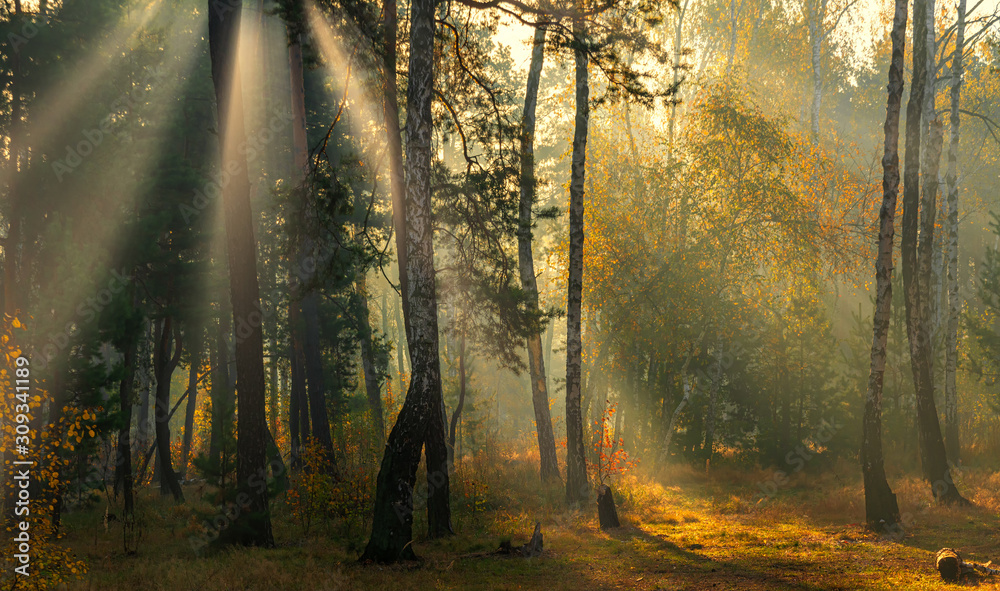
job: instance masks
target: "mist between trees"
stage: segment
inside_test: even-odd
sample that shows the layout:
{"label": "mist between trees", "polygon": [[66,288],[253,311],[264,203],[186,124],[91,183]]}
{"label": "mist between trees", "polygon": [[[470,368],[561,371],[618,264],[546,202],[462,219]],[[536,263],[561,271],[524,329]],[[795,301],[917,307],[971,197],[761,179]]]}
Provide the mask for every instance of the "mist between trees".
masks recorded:
{"label": "mist between trees", "polygon": [[[610,587],[632,573],[589,575],[570,559],[572,544],[631,543],[619,565],[635,568],[644,585],[678,585],[684,573],[712,578],[697,560],[720,561],[719,577],[752,580],[769,589],[785,572],[740,567],[759,546],[746,532],[729,546],[688,545],[688,535],[767,521],[776,524],[795,511],[809,527],[852,528],[838,539],[869,540],[877,553],[923,548],[949,518],[993,525],[1000,505],[1000,219],[994,202],[1000,138],[998,13],[985,3],[896,0],[888,13],[874,0],[17,0],[0,6],[0,245],[5,379],[13,379],[14,358],[31,360],[32,511],[30,578],[2,566],[13,588],[126,588],[129,571],[152,554],[164,557],[155,571],[166,586],[236,586],[234,561],[292,553],[283,575],[295,589],[315,582],[294,576],[311,544],[322,544],[327,576],[348,589],[393,580],[367,565],[424,560],[408,585],[427,575],[426,564],[450,564],[438,578],[453,586],[477,586],[477,575],[461,564],[510,555],[553,565],[553,583]],[[11,476],[22,443],[15,443],[14,410],[27,403],[6,387],[0,401],[4,523],[12,527],[15,491]],[[224,565],[225,575],[190,579],[156,570],[171,560]],[[673,570],[651,570],[637,539],[675,556]],[[837,571],[849,587],[856,566]]]}

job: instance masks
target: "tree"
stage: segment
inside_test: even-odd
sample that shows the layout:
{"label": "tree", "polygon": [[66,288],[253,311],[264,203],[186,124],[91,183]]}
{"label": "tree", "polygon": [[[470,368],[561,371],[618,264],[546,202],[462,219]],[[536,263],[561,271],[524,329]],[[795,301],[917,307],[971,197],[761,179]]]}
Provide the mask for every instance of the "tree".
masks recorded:
{"label": "tree", "polygon": [[161,495],[172,494],[176,502],[183,502],[184,498],[178,477],[173,468],[171,458],[169,421],[171,377],[179,362],[182,349],[182,340],[180,326],[170,314],[158,321],[154,357],[154,370],[157,382],[156,389],[155,426],[157,457],[159,463],[160,485]]}
{"label": "tree", "polygon": [[[581,370],[583,345],[581,330],[582,308],[584,240],[584,199],[587,143],[590,115],[589,56],[582,46],[574,49],[575,67],[575,100],[576,108],[571,167],[569,219],[569,268],[567,310],[566,381],[567,474],[566,481],[566,495],[568,503],[575,504],[585,501],[589,495],[589,487],[583,438],[583,419],[581,405]],[[582,40],[586,33],[582,17],[575,17],[573,27],[574,35]],[[582,4],[578,3],[577,9],[582,10]]]}
{"label": "tree", "polygon": [[[910,346],[911,368],[915,383],[922,469],[924,477],[932,487],[935,499],[944,503],[966,503],[952,481],[933,394],[931,342],[927,324],[929,297],[929,273],[935,209],[934,194],[926,195],[921,208],[920,172],[922,117],[927,80],[927,17],[925,0],[914,0],[913,34],[914,40],[913,63],[913,79],[907,109],[901,253],[908,335]],[[918,229],[921,225],[923,230],[920,234],[918,243]]]}
{"label": "tree", "polygon": [[[820,130],[820,112],[824,82],[822,70],[823,50],[823,44],[836,29],[843,17],[858,0],[852,0],[845,2],[840,6],[830,7],[830,0],[806,0],[803,4],[809,36],[810,52],[813,83],[813,88],[810,125],[811,137],[814,143],[818,142]],[[832,14],[834,22],[827,22]]]}
{"label": "tree", "polygon": [[952,464],[960,464],[961,455],[956,379],[957,367],[957,341],[958,325],[961,303],[958,291],[958,156],[961,118],[960,113],[962,79],[964,74],[963,60],[965,50],[966,0],[959,0],[957,8],[955,42],[951,65],[950,114],[950,136],[946,179],[947,193],[947,217],[945,227],[947,231],[947,318],[945,342],[945,440],[948,458]]}
{"label": "tree", "polygon": [[876,265],[876,296],[873,343],[871,350],[871,367],[865,403],[861,456],[865,492],[866,518],[869,527],[881,529],[899,523],[899,511],[895,496],[886,480],[882,447],[882,392],[886,360],[886,349],[892,302],[892,285],[891,280],[895,214],[899,180],[898,136],[903,80],[905,33],[907,17],[907,0],[896,0],[892,31],[892,56],[890,66],[886,118],[884,126],[885,141],[883,160],[883,199],[879,217],[879,238]]}
{"label": "tree", "polygon": [[230,290],[236,338],[236,362],[239,411],[237,422],[237,475],[240,498],[245,500],[245,511],[241,513],[235,539],[242,544],[270,547],[274,545],[269,512],[266,482],[267,447],[268,441],[260,300],[247,163],[239,148],[246,145],[240,67],[236,52],[243,0],[208,0],[208,8],[210,52],[222,150],[222,161],[231,172],[230,181],[223,189],[223,214],[230,274]]}
{"label": "tree", "polygon": [[428,522],[432,538],[451,531],[447,461],[438,341],[438,325],[435,281],[431,192],[431,145],[433,124],[431,112],[434,74],[434,0],[415,0],[411,8],[409,76],[407,98],[405,204],[407,297],[404,304],[412,370],[410,386],[396,422],[390,433],[378,474],[372,530],[362,561],[389,562],[416,558],[412,548],[413,490],[422,445],[426,445],[428,484]]}
{"label": "tree", "polygon": [[[521,284],[529,299],[529,306],[538,308],[538,291],[532,249],[532,211],[536,200],[535,193],[536,185],[534,159],[534,149],[537,97],[543,63],[546,32],[545,27],[535,27],[522,119],[522,134],[518,250]],[[532,396],[540,458],[540,474],[543,481],[560,479],[549,409],[549,402],[546,373],[540,333],[528,336],[527,345]],[[464,375],[461,387],[464,393]],[[463,364],[464,369],[464,343],[463,339]]]}

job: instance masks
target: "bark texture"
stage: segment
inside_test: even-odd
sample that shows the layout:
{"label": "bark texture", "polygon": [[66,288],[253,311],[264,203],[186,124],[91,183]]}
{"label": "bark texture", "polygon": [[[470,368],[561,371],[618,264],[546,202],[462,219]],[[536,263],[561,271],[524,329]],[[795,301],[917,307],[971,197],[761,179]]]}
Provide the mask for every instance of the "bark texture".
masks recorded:
{"label": "bark texture", "polygon": [[182,447],[181,462],[182,476],[186,477],[193,439],[195,413],[198,402],[198,372],[200,368],[202,351],[201,350],[203,340],[200,326],[192,329],[189,338],[191,350],[191,360],[189,369],[188,390],[188,397],[185,412],[185,424]]}
{"label": "bark texture", "polygon": [[237,422],[237,489],[249,499],[233,528],[233,539],[242,544],[270,547],[274,545],[266,486],[267,445],[266,400],[263,355],[262,315],[256,264],[256,244],[253,232],[253,215],[250,202],[250,189],[246,158],[239,148],[246,145],[240,67],[237,57],[242,0],[208,0],[209,41],[213,83],[217,101],[219,134],[222,142],[222,161],[230,171],[230,181],[223,189],[223,212],[230,276],[230,293],[234,320],[236,367],[239,403]]}
{"label": "bark texture", "polygon": [[[925,0],[914,0],[913,13],[913,35],[914,41],[912,86],[907,108],[901,253],[908,339],[910,347],[911,368],[914,378],[922,470],[937,501],[946,503],[967,502],[958,492],[951,477],[933,394],[930,336],[926,329],[927,292],[928,282],[922,281],[924,266],[929,266],[932,225],[924,224],[930,233],[920,238],[927,244],[918,250],[918,230],[921,215],[920,174],[922,118],[927,82],[927,16]],[[934,207],[922,214],[933,219]]]}
{"label": "bark texture", "polygon": [[957,466],[961,461],[957,390],[956,383],[957,361],[957,336],[961,303],[958,290],[958,153],[960,142],[960,111],[962,78],[964,74],[964,54],[967,0],[960,0],[958,4],[954,51],[951,66],[950,113],[950,131],[947,173],[946,177],[947,197],[947,217],[945,227],[947,231],[947,314],[945,342],[945,389],[944,393],[945,415],[945,438],[948,461]]}
{"label": "bark texture", "polygon": [[[536,182],[534,164],[534,149],[537,97],[543,63],[546,31],[541,27],[536,27],[534,35],[531,60],[529,67],[522,123],[520,194],[518,246],[520,280],[523,289],[530,299],[529,306],[538,309],[538,296],[532,249],[532,211],[535,201]],[[559,472],[550,414],[545,361],[542,351],[541,334],[533,334],[527,340],[527,347],[532,396],[540,458],[540,474],[542,480],[559,480]]]}
{"label": "bark texture", "polygon": [[407,298],[404,303],[412,369],[412,377],[405,401],[389,436],[377,479],[372,533],[361,561],[394,562],[416,557],[412,548],[413,492],[422,444],[427,446],[428,508],[429,534],[433,537],[451,531],[449,489],[438,342],[438,326],[433,247],[433,227],[430,178],[431,168],[434,14],[435,0],[415,0],[411,7],[410,48],[407,118],[407,162],[405,213]]}
{"label": "bark texture", "polygon": [[[586,153],[590,114],[589,103],[589,66],[587,53],[581,48],[576,48],[575,53],[576,90],[575,94],[576,110],[571,168],[569,222],[569,265],[567,309],[566,390],[567,465],[566,495],[568,503],[573,504],[586,500],[590,493],[587,473],[583,434],[583,421],[581,401],[582,355],[582,336],[581,332],[582,310],[584,231],[584,204]],[[586,35],[582,20],[577,19],[574,25],[574,33],[578,38]]]}
{"label": "bark texture", "polygon": [[114,490],[116,495],[122,495],[125,516],[131,516],[134,512],[133,481],[131,445],[130,433],[131,429],[133,398],[138,335],[133,335],[124,349],[123,364],[125,371],[119,385],[119,401],[122,414],[123,425],[119,430],[115,471]]}
{"label": "bark texture", "polygon": [[372,418],[372,425],[381,442],[385,439],[385,431],[381,395],[381,377],[375,363],[373,338],[370,320],[370,311],[365,273],[361,270],[356,283],[357,299],[357,319],[361,342],[361,351],[367,398]]}
{"label": "bark texture", "polygon": [[180,502],[184,500],[178,477],[173,468],[171,460],[169,420],[170,404],[170,389],[171,377],[179,361],[181,350],[180,330],[174,328],[174,320],[170,315],[162,319],[154,356],[154,364],[156,379],[155,431],[159,466],[160,495],[172,494],[176,502]]}
{"label": "bark texture", "polygon": [[871,528],[880,530],[887,526],[891,527],[899,522],[899,512],[896,497],[889,486],[885,475],[882,438],[882,397],[886,358],[886,347],[891,314],[894,225],[900,175],[898,148],[900,112],[902,97],[906,23],[907,19],[907,0],[896,0],[891,36],[892,50],[890,65],[886,119],[884,124],[883,187],[883,199],[880,215],[878,251],[876,262],[876,302],[874,316],[874,329],[869,378],[864,411],[861,459],[865,492],[866,522]]}

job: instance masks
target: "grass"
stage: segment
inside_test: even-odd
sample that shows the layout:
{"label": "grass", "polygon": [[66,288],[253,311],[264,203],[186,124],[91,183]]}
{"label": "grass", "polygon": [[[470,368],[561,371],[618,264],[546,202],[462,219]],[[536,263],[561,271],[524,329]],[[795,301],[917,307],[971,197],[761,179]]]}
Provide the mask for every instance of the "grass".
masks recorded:
{"label": "grass", "polygon": [[[944,546],[957,548],[967,560],[985,562],[1000,554],[1000,476],[968,469],[960,476],[963,489],[977,504],[970,509],[932,506],[928,487],[913,477],[896,476],[891,481],[909,525],[899,540],[876,535],[863,528],[863,493],[854,465],[837,465],[818,475],[799,473],[780,486],[772,497],[760,501],[760,485],[773,478],[769,472],[715,468],[708,474],[683,466],[626,478],[615,485],[623,528],[603,533],[596,522],[596,506],[575,512],[564,509],[559,487],[534,487],[534,465],[520,459],[488,467],[463,467],[452,492],[457,536],[430,542],[420,534],[427,529],[418,514],[414,546],[421,562],[394,566],[365,566],[356,564],[367,534],[365,523],[330,522],[305,536],[279,500],[273,517],[277,549],[228,549],[197,557],[189,546],[193,510],[209,513],[207,502],[178,507],[146,490],[139,497],[146,523],[145,536],[135,556],[123,555],[120,526],[103,526],[104,507],[68,514],[66,543],[91,566],[89,572],[66,588],[74,590],[300,590],[461,589],[465,590],[572,589],[704,590],[709,589],[911,589],[944,589],[933,566],[935,551]],[[542,521],[545,555],[534,560],[490,555],[504,538],[517,545],[528,540],[535,519]],[[964,586],[1000,590],[1000,581],[964,582]],[[189,489],[186,497],[198,499],[198,491]],[[475,496],[469,483],[479,483]]]}

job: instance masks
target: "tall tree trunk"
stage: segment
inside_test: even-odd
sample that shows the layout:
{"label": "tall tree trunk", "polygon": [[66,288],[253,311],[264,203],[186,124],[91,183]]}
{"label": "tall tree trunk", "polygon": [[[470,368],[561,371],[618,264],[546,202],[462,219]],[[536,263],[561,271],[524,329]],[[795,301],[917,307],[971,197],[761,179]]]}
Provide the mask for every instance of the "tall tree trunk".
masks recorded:
{"label": "tall tree trunk", "polygon": [[[293,469],[299,468],[302,446],[309,436],[308,405],[305,392],[305,380],[301,357],[297,343],[290,343],[289,348],[291,380],[291,388],[289,400],[289,426],[291,453],[290,463]],[[298,309],[297,305],[293,303],[289,306],[290,312]],[[290,322],[298,322],[297,318],[290,318]],[[294,335],[295,329],[291,331]]]}
{"label": "tall tree trunk", "polygon": [[369,407],[372,414],[372,422],[380,442],[384,441],[385,431],[381,395],[381,377],[376,366],[374,356],[374,346],[371,326],[367,284],[367,279],[363,270],[358,275],[356,285],[358,302],[357,306],[358,316],[357,320],[361,339],[361,349],[366,391]]}
{"label": "tall tree trunk", "polygon": [[136,357],[138,346],[139,334],[132,334],[125,345],[123,352],[123,363],[125,371],[119,385],[119,400],[123,423],[119,430],[115,468],[114,490],[116,495],[121,494],[123,498],[125,516],[131,516],[134,512],[133,482],[131,444],[130,438],[136,367]]}
{"label": "tall tree trunk", "polygon": [[[675,15],[676,19],[674,26],[672,74],[672,86],[678,93],[681,82],[681,58],[683,54],[683,22],[691,0],[684,0],[679,6]],[[673,160],[677,114],[679,101],[671,101],[668,125],[668,151],[669,159]]]}
{"label": "tall tree trunk", "polygon": [[301,301],[302,319],[304,326],[304,340],[303,344],[305,376],[306,376],[312,436],[318,445],[322,447],[327,470],[332,476],[337,477],[337,467],[334,453],[331,428],[327,406],[327,400],[320,344],[318,302],[318,293],[311,289]]}
{"label": "tall tree trunk", "polygon": [[280,410],[280,398],[279,379],[279,367],[278,344],[276,336],[276,325],[268,329],[272,333],[268,341],[269,361],[270,370],[268,372],[269,380],[268,389],[270,393],[268,401],[268,416],[269,432],[273,435],[278,433],[278,426]]}
{"label": "tall tree trunk", "polygon": [[397,332],[396,357],[400,383],[400,391],[402,391],[402,385],[403,375],[408,367],[406,358],[408,354],[408,340],[405,333],[405,326],[401,316],[402,312],[402,299],[398,302],[394,302],[395,321]]}
{"label": "tall tree trunk", "polygon": [[[160,488],[161,495],[172,494],[176,502],[180,502],[184,500],[178,477],[173,468],[171,461],[169,420],[171,376],[179,361],[181,350],[181,340],[179,328],[175,329],[172,317],[168,315],[161,321],[162,325],[156,347],[154,363],[157,382],[156,389],[155,430],[159,464]],[[171,342],[176,343],[171,352]]]}
{"label": "tall tree trunk", "polygon": [[[569,219],[569,267],[567,308],[566,387],[567,470],[566,489],[567,503],[577,504],[587,499],[590,494],[583,437],[583,420],[581,404],[582,342],[581,327],[582,311],[584,236],[584,205],[586,154],[590,115],[589,102],[589,56],[583,48],[577,47],[574,51],[575,58],[576,112],[571,167]],[[582,39],[586,33],[581,17],[574,20],[574,36]]]}
{"label": "tall tree trunk", "polygon": [[[913,79],[907,109],[901,253],[907,326],[912,371],[915,385],[922,469],[936,499],[945,503],[967,503],[959,493],[951,477],[933,394],[930,345],[925,323],[928,294],[923,292],[927,284],[921,281],[922,256],[918,255],[918,230],[920,214],[920,159],[923,103],[927,82],[927,17],[925,0],[914,0],[913,36],[914,40]],[[920,251],[930,256],[930,243]],[[924,213],[933,219],[933,210]],[[928,241],[933,237],[929,233],[923,240]]]}
{"label": "tall tree trunk", "polygon": [[[137,421],[137,449],[144,450],[148,448],[151,436],[150,429],[150,412],[151,387],[150,380],[151,374],[149,373],[151,354],[149,347],[151,342],[156,343],[156,338],[151,334],[155,332],[153,322],[147,319],[144,324],[142,336],[139,341],[137,360],[142,365],[136,368],[140,371],[139,379],[140,383],[139,404],[139,411]],[[144,484],[145,474],[139,474],[139,485]]]}
{"label": "tall tree trunk", "polygon": [[449,465],[454,465],[455,457],[456,436],[466,396],[467,381],[466,364],[466,342],[465,331],[463,330],[461,337],[459,348],[459,395],[458,400],[450,421],[449,440]]}
{"label": "tall tree trunk", "polygon": [[723,370],[723,342],[721,336],[717,334],[715,348],[715,361],[710,386],[708,405],[706,412],[705,433],[705,439],[703,449],[706,462],[706,467],[710,465],[714,448],[716,415],[718,412],[718,398]]}
{"label": "tall tree trunk", "polygon": [[[532,249],[532,211],[536,196],[536,181],[534,169],[534,145],[537,98],[543,62],[546,31],[543,27],[536,27],[534,36],[531,61],[529,67],[522,123],[522,133],[518,246],[520,281],[530,300],[529,304],[533,309],[538,310],[538,297]],[[560,479],[556,453],[554,435],[551,422],[545,365],[540,334],[533,334],[527,338],[527,346],[532,395],[540,457],[540,476],[543,481]]]}
{"label": "tall tree trunk", "polygon": [[[5,214],[9,221],[7,236],[3,243],[4,253],[3,312],[10,317],[17,316],[21,305],[19,288],[21,279],[18,259],[19,249],[23,248],[22,225],[21,190],[22,164],[21,160],[22,148],[21,144],[23,108],[21,64],[21,54],[16,45],[10,48],[9,54],[11,73],[7,87],[10,97],[10,142],[8,151],[9,199],[9,209]],[[15,30],[23,30],[24,16],[21,0],[14,0],[14,22]],[[13,33],[7,41],[13,42]]]}
{"label": "tall tree trunk", "polygon": [[447,447],[445,440],[438,337],[437,303],[433,259],[433,229],[430,176],[431,171],[432,111],[434,51],[434,21],[435,1],[415,0],[411,6],[410,47],[407,117],[407,161],[405,213],[406,237],[406,267],[399,272],[406,276],[407,298],[404,302],[412,371],[408,393],[387,442],[377,480],[372,532],[362,561],[391,562],[415,557],[412,547],[413,495],[422,442],[427,448],[428,506],[429,535],[433,537],[451,531]]}
{"label": "tall tree trunk", "polygon": [[[300,298],[301,319],[299,336],[302,350],[307,387],[312,435],[323,450],[326,471],[336,478],[337,472],[329,415],[327,409],[326,392],[319,329],[318,292],[310,285],[311,277],[297,277],[291,282],[292,300]],[[302,201],[298,204],[301,221],[306,229],[295,248],[300,270],[306,270],[306,259],[312,256],[313,244],[305,235],[314,225],[313,205],[309,199],[310,192],[306,184],[309,163],[308,158],[307,127],[301,46],[298,36],[294,36],[289,46],[289,61],[291,97],[293,120],[292,124],[293,138],[294,182],[301,192]]]}
{"label": "tall tree trunk", "polygon": [[810,3],[811,12],[808,16],[808,21],[813,86],[810,129],[812,141],[815,145],[819,141],[820,127],[820,114],[823,84],[822,75],[822,44],[825,34],[823,23],[825,19],[827,0],[816,0],[815,3]]}
{"label": "tall tree trunk", "polygon": [[382,9],[384,42],[383,71],[383,114],[387,137],[387,147],[389,162],[390,188],[400,290],[406,335],[409,336],[408,296],[407,279],[407,251],[406,188],[404,184],[404,164],[400,131],[397,79],[397,37],[398,33],[397,14],[397,0],[383,0]]}
{"label": "tall tree trunk", "polygon": [[966,0],[959,0],[957,11],[956,38],[951,69],[950,139],[946,183],[947,189],[947,256],[947,321],[945,343],[945,437],[948,458],[951,463],[957,465],[961,461],[960,450],[958,406],[956,382],[957,362],[957,337],[959,316],[961,308],[958,289],[958,197],[959,187],[957,166],[960,135],[960,105],[962,78],[964,73],[963,60],[965,40]]}
{"label": "tall tree trunk", "polygon": [[230,181],[223,189],[223,207],[230,275],[230,288],[236,338],[236,366],[239,402],[237,425],[237,483],[242,496],[248,500],[238,519],[240,527],[233,528],[239,543],[269,547],[274,545],[265,483],[268,439],[263,354],[262,316],[256,265],[256,244],[254,236],[247,162],[240,149],[246,145],[240,68],[237,55],[242,0],[208,0],[209,38],[213,83],[217,100],[219,136],[222,144],[222,159],[230,173]]}
{"label": "tall tree trunk", "polygon": [[224,302],[220,302],[220,317],[214,341],[214,346],[211,350],[212,378],[210,393],[212,412],[209,452],[209,462],[215,471],[220,471],[222,467],[222,460],[231,431],[234,415],[234,410],[232,391],[230,387],[229,348],[227,337],[230,325],[229,309]]}
{"label": "tall tree trunk", "polygon": [[870,528],[880,529],[898,524],[900,515],[896,498],[887,481],[884,466],[882,435],[882,397],[886,358],[886,349],[891,315],[894,224],[899,181],[899,162],[898,147],[900,111],[903,88],[905,37],[907,14],[907,0],[896,0],[892,31],[892,54],[890,63],[886,120],[884,124],[883,190],[876,269],[876,299],[870,369],[864,412],[861,457],[865,493],[866,521]]}
{"label": "tall tree trunk", "polygon": [[198,373],[201,363],[203,336],[201,326],[192,326],[189,331],[190,333],[189,340],[191,352],[191,360],[189,369],[188,396],[185,417],[185,424],[182,449],[181,462],[182,475],[186,477],[192,445],[193,435],[195,427],[194,422],[198,401],[197,393],[198,387]]}

